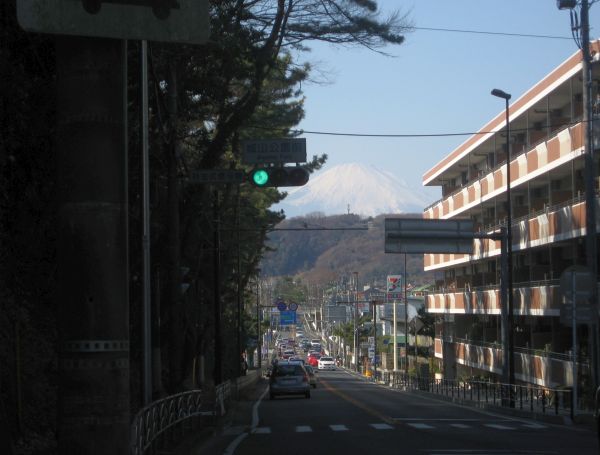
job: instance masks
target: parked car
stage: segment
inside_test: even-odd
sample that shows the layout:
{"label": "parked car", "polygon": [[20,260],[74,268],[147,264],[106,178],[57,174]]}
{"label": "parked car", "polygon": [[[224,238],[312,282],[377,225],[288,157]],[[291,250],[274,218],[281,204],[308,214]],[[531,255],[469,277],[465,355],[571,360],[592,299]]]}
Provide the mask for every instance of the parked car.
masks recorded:
{"label": "parked car", "polygon": [[304,365],[305,368],[309,376],[309,384],[314,388],[316,388],[317,384],[316,371],[318,370],[314,370],[312,366],[308,365]]}
{"label": "parked car", "polygon": [[292,395],[297,394],[304,395],[306,398],[310,398],[310,388],[309,375],[304,366],[298,363],[280,363],[274,366],[269,379],[269,396],[272,401],[277,395]]}
{"label": "parked car", "polygon": [[336,366],[335,361],[333,357],[325,356],[323,356],[319,358],[318,363],[318,369],[321,370],[335,370]]}

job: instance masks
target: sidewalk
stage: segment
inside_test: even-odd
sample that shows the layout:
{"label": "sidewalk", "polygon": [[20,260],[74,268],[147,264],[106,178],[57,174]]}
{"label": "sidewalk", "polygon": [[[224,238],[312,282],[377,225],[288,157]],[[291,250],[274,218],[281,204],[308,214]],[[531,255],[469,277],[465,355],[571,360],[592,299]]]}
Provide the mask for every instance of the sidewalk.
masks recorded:
{"label": "sidewalk", "polygon": [[242,434],[249,431],[251,428],[253,416],[253,406],[260,397],[266,388],[268,383],[266,379],[261,377],[254,386],[249,387],[240,392],[240,396],[238,400],[231,400],[229,408],[224,416],[216,418],[213,425],[203,428],[195,434],[189,437],[178,446],[174,452],[177,455],[219,455],[225,453],[229,445],[234,440]]}

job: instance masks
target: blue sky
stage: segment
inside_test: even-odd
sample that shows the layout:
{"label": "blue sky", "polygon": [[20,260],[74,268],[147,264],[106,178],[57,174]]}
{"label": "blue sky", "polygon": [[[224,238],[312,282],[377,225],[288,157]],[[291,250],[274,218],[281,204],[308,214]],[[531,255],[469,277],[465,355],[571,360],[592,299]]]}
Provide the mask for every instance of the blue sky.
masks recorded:
{"label": "blue sky", "polygon": [[[494,87],[512,94],[513,101],[577,50],[573,39],[547,39],[434,31],[416,30],[406,35],[404,44],[383,49],[395,57],[386,57],[362,48],[337,48],[323,44],[313,44],[311,53],[303,56],[305,60],[316,62],[319,70],[327,72],[328,84],[304,84],[306,115],[299,128],[307,131],[379,134],[425,134],[474,132],[494,116],[504,110],[504,101],[489,95]],[[558,10],[554,0],[378,0],[382,12],[398,9],[407,14],[415,27],[457,29],[571,37],[569,12]],[[371,164],[394,173],[412,187],[422,187],[422,175],[470,136],[431,138],[363,138],[306,134],[308,156],[325,153],[330,156],[324,170],[336,164],[352,162]],[[600,38],[600,2],[590,9],[591,39]],[[427,190],[432,202],[440,198],[439,188]]]}

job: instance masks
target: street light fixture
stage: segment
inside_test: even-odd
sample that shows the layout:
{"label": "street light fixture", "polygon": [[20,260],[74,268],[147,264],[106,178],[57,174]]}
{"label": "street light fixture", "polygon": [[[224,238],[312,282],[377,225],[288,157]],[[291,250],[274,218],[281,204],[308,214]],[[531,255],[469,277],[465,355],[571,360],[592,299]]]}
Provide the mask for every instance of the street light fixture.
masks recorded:
{"label": "street light fixture", "polygon": [[[506,184],[507,206],[507,221],[505,241],[506,257],[506,266],[507,298],[505,301],[507,305],[506,311],[507,315],[506,326],[504,331],[506,338],[506,346],[504,346],[504,369],[505,379],[511,388],[515,381],[514,374],[514,354],[513,315],[513,289],[512,266],[512,209],[511,192],[510,161],[511,157],[510,148],[509,102],[511,95],[499,89],[494,89],[490,92],[493,96],[505,99],[506,132]],[[511,406],[514,404],[511,398]]]}

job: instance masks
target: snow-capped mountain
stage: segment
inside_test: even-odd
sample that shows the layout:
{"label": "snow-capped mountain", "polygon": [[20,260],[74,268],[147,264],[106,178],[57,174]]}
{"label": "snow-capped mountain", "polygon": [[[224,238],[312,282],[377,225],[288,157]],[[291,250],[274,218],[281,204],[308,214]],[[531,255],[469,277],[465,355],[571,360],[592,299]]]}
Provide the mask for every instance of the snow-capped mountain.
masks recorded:
{"label": "snow-capped mountain", "polygon": [[288,191],[288,196],[273,209],[283,209],[288,217],[300,216],[315,212],[322,212],[326,215],[344,214],[349,212],[365,216],[374,216],[382,214],[407,213],[422,213],[423,209],[435,200],[420,188],[411,188],[401,179],[392,173],[382,170],[370,165],[355,163],[350,163],[334,166],[311,177],[309,181],[305,186],[294,188]]}

